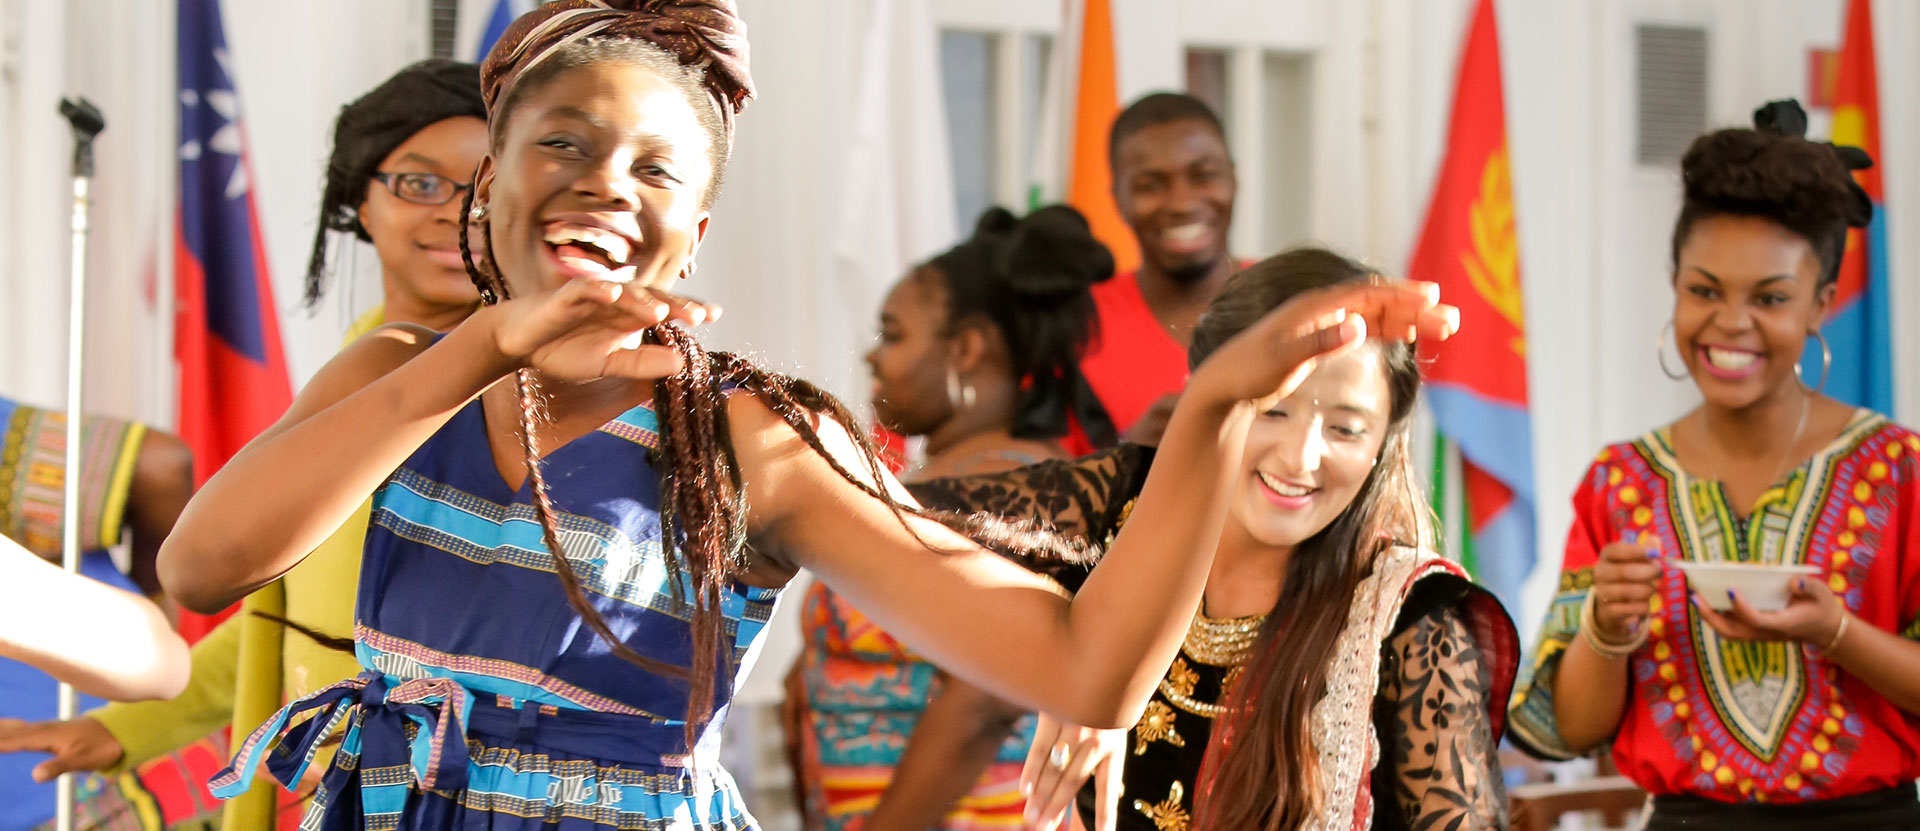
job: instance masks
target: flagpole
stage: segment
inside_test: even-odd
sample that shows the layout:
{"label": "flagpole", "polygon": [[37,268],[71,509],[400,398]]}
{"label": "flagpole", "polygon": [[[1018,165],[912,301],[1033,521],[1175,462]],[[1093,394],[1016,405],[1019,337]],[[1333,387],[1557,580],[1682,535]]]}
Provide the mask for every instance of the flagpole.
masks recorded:
{"label": "flagpole", "polygon": [[[93,139],[104,127],[104,119],[99,110],[84,98],[76,100],[62,99],[60,113],[70,124],[75,144],[73,160],[73,195],[71,221],[70,286],[66,392],[66,441],[63,479],[62,566],[70,575],[79,573],[79,532],[82,519],[79,495],[83,415],[81,390],[84,341],[85,264],[90,204],[89,186],[94,166]],[[74,774],[70,772],[59,776],[56,787],[56,831],[72,831],[74,820]],[[62,722],[75,718],[77,707],[76,691],[70,683],[62,682],[58,690],[58,717]]]}

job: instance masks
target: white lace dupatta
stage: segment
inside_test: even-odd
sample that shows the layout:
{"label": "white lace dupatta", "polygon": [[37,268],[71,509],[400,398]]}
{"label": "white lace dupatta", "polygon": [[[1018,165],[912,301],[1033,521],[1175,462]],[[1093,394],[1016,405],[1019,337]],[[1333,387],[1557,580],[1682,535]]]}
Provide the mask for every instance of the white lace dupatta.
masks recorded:
{"label": "white lace dupatta", "polygon": [[1373,812],[1373,798],[1362,796],[1362,786],[1381,754],[1372,719],[1373,701],[1378,692],[1382,644],[1389,638],[1409,590],[1417,578],[1435,570],[1455,571],[1455,566],[1431,551],[1395,546],[1380,554],[1372,573],[1357,586],[1346,624],[1336,643],[1335,655],[1328,670],[1325,695],[1311,710],[1312,742],[1318,754],[1323,800],[1321,814],[1302,826],[1301,831],[1345,831],[1370,828]]}

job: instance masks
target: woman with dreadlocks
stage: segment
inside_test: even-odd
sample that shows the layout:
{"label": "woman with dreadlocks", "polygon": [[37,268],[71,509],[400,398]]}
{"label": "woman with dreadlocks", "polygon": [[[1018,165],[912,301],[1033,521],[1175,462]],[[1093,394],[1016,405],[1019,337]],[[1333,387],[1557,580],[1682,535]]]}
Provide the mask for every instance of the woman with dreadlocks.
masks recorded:
{"label": "woman with dreadlocks", "polygon": [[[382,303],[362,315],[345,336],[349,343],[385,322],[409,323],[440,331],[451,328],[477,309],[479,297],[462,264],[458,240],[465,226],[460,198],[487,149],[486,113],[475,64],[431,59],[408,66],[341,109],[336,121],[306,285],[308,306],[322,298],[341,234],[370,243],[381,265]],[[166,701],[110,704],[73,720],[0,729],[0,752],[35,750],[53,754],[34,773],[47,780],[67,771],[97,770],[117,777],[170,754],[179,766],[220,753],[222,744],[202,740],[226,727],[241,737],[286,703],[359,672],[351,656],[327,645],[352,636],[355,587],[369,515],[365,502],[295,569],[244,598],[240,614],[229,618],[193,646],[191,681],[185,693]],[[284,826],[304,812],[302,797],[264,783],[224,806],[222,824],[229,829],[272,829],[277,810]],[[82,805],[82,819],[136,813],[117,796],[126,784]]]}
{"label": "woman with dreadlocks", "polygon": [[[715,309],[664,292],[692,268],[731,143],[733,116],[750,95],[742,25],[726,0],[561,0],[523,15],[501,38],[481,69],[492,141],[468,201],[487,244],[472,271],[487,306],[443,336],[420,327],[387,326],[345,350],[313,379],[284,418],[237,455],[199,494],[160,556],[163,582],[190,608],[219,608],[288,570],[372,493],[374,515],[364,551],[354,637],[362,674],[291,705],[239,743],[237,763],[214,782],[220,794],[246,787],[263,755],[276,778],[296,782],[323,743],[341,742],[304,825],[321,829],[754,828],[715,752],[727,704],[755,651],[777,593],[803,566],[937,664],[1010,700],[1095,726],[1129,722],[1176,648],[1209,564],[1189,544],[1217,534],[1251,414],[1327,355],[1353,350],[1367,338],[1445,337],[1455,324],[1431,286],[1354,286],[1311,294],[1264,318],[1195,373],[1125,530],[1075,599],[913,508],[849,424],[849,413],[818,389],[726,354],[706,353],[679,327],[709,320]],[[975,532],[1018,543],[1046,536],[983,526]]]}

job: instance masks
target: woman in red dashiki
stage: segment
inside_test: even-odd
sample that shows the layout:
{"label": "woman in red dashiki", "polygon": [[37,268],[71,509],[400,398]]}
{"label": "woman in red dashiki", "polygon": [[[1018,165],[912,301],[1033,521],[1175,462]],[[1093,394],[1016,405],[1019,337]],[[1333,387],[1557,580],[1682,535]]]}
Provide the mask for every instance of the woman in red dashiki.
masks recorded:
{"label": "woman in red dashiki", "polygon": [[[1864,225],[1871,211],[1849,176],[1864,154],[1803,140],[1804,117],[1790,101],[1761,109],[1756,130],[1724,130],[1698,139],[1682,162],[1687,193],[1675,238],[1674,340],[1687,371],[1703,394],[1703,405],[1672,424],[1600,452],[1577,492],[1560,587],[1542,630],[1533,666],[1510,707],[1512,736],[1524,749],[1549,758],[1570,758],[1609,741],[1619,770],[1654,796],[1649,829],[1783,828],[1907,829],[1920,827],[1920,718],[1920,448],[1920,436],[1878,414],[1821,396],[1815,368],[1796,374],[1808,333],[1817,334],[1832,296],[1847,227]],[[1818,572],[1794,583],[1787,607],[1759,612],[1734,592],[1732,611],[1715,612],[1671,560],[1807,565]]]}

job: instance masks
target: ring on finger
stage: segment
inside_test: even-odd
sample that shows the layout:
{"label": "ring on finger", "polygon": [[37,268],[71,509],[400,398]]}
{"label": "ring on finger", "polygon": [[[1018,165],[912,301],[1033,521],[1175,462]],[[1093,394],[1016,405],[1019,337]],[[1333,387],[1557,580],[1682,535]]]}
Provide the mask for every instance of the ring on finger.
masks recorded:
{"label": "ring on finger", "polygon": [[1054,745],[1049,754],[1048,759],[1049,766],[1055,769],[1065,770],[1070,758],[1070,751],[1066,742],[1059,742]]}

